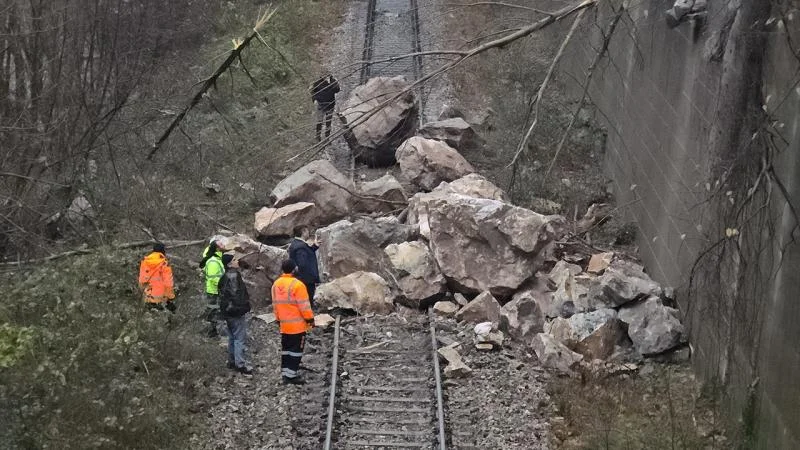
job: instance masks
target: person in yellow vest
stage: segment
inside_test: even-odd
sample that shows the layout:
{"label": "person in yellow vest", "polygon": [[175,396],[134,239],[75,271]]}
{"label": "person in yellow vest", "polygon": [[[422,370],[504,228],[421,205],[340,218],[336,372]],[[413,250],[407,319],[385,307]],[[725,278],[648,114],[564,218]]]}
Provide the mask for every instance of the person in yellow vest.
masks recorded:
{"label": "person in yellow vest", "polygon": [[314,315],[311,308],[307,289],[303,282],[296,278],[297,266],[292,260],[285,260],[281,265],[282,274],[274,283],[271,290],[273,309],[276,319],[280,323],[281,343],[281,368],[282,380],[284,384],[305,384],[305,380],[298,373],[303,354],[306,334],[314,325]]}
{"label": "person in yellow vest", "polygon": [[154,243],[152,252],[145,256],[140,265],[138,283],[143,295],[143,300],[150,308],[162,310],[165,308],[173,313],[176,309],[173,301],[175,297],[173,275],[172,270],[166,257],[164,244],[160,243]]}
{"label": "person in yellow vest", "polygon": [[222,253],[215,245],[210,250],[211,254],[205,261],[203,267],[206,307],[205,314],[206,320],[209,324],[209,328],[207,333],[208,337],[215,337],[219,336],[219,329],[221,325],[218,284],[225,272],[224,265],[222,261]]}

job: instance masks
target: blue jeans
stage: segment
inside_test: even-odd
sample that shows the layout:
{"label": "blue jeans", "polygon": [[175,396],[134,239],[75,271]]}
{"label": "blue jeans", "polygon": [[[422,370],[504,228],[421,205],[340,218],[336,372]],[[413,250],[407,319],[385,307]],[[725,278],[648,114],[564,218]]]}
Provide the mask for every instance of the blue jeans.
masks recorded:
{"label": "blue jeans", "polygon": [[228,362],[233,364],[238,368],[245,367],[246,363],[244,356],[245,344],[247,337],[247,327],[246,316],[226,318],[226,321],[229,332],[228,347]]}

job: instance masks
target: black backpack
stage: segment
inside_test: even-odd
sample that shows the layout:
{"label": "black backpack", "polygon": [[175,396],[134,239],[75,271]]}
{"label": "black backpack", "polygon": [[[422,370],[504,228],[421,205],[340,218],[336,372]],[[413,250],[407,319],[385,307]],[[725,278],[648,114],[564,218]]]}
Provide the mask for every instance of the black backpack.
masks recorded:
{"label": "black backpack", "polygon": [[249,299],[249,295],[238,271],[232,270],[224,272],[224,283],[219,283],[223,286],[219,294],[225,301],[226,307],[223,313],[229,316],[240,316],[245,314],[251,310]]}

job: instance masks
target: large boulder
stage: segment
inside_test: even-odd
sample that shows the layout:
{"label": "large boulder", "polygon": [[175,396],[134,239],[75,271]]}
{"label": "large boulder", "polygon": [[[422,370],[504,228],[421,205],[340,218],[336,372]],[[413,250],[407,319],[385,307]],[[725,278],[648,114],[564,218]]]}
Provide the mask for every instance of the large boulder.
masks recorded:
{"label": "large boulder", "polygon": [[393,299],[389,285],[386,280],[376,273],[364,272],[356,272],[321,285],[316,289],[315,300],[321,309],[330,309],[337,308],[353,310],[360,314],[374,313],[381,314],[390,314],[394,309]]}
{"label": "large boulder", "polygon": [[431,191],[443,181],[452,181],[475,171],[471,164],[464,159],[457,151],[443,142],[415,136],[403,142],[396,152],[396,158],[400,166],[401,172],[405,178],[415,185],[424,190]]}
{"label": "large boulder", "polygon": [[490,292],[486,291],[476,297],[456,313],[456,319],[460,321],[466,321],[476,323],[487,322],[497,323],[499,322],[501,306],[495,298]]}
{"label": "large boulder", "polygon": [[314,203],[304,202],[301,202],[277,208],[264,207],[255,214],[254,228],[258,237],[263,239],[267,238],[292,236],[294,228],[300,225],[306,225],[314,222],[316,218],[317,208]]}
{"label": "large boulder", "polygon": [[359,192],[360,196],[354,200],[353,211],[373,213],[374,212],[388,212],[399,209],[405,205],[407,200],[405,192],[401,184],[390,173],[383,176],[373,181],[362,183],[359,187]]}
{"label": "large boulder", "polygon": [[420,128],[418,134],[424,138],[442,141],[461,152],[473,151],[478,149],[484,145],[484,141],[474,130],[470,124],[460,117],[456,117],[427,123]]}
{"label": "large boulder", "polygon": [[[409,137],[413,135],[418,118],[418,105],[412,90],[399,94],[410,86],[403,76],[393,77],[377,77],[369,79],[364,85],[357,86],[344,104],[340,115],[348,130],[344,137],[359,162],[372,166],[386,167],[395,164],[395,152],[398,146]],[[365,120],[361,119],[366,115],[371,115]]]}
{"label": "large boulder", "polygon": [[527,341],[534,335],[543,331],[545,317],[539,305],[532,297],[519,296],[514,298],[500,309],[499,329],[505,332],[515,340]]}
{"label": "large boulder", "polygon": [[605,359],[612,355],[616,344],[626,336],[617,317],[617,312],[612,309],[601,309],[592,312],[575,314],[568,318],[557,318],[545,327],[545,331],[565,345],[590,359]]}
{"label": "large boulder", "polygon": [[446,281],[436,263],[432,253],[425,242],[419,241],[413,241],[396,244],[390,244],[384,250],[390,261],[397,280],[401,295],[397,302],[413,308],[421,308],[427,301],[436,300],[446,292]]}
{"label": "large boulder", "polygon": [[538,333],[532,340],[531,346],[540,362],[545,367],[555,369],[565,373],[572,373],[573,368],[583,359],[582,355],[574,352],[547,333]]}
{"label": "large boulder", "polygon": [[[476,293],[489,290],[495,296],[509,296],[524,282],[535,274],[542,262],[540,255],[556,239],[563,233],[564,219],[559,216],[543,216],[529,210],[494,200],[474,198],[456,194],[450,194],[424,203],[425,217],[418,215],[420,232],[424,235],[427,230],[431,247],[437,262],[452,288],[463,293]],[[427,224],[423,225],[423,219],[427,219]]]}
{"label": "large boulder", "polygon": [[258,303],[264,299],[271,301],[271,287],[274,282],[281,274],[281,263],[288,258],[288,252],[284,249],[263,244],[245,235],[237,234],[229,236],[216,235],[212,238],[223,251],[233,252],[234,258],[238,263],[251,300],[255,302],[255,306],[264,306]]}
{"label": "large boulder", "polygon": [[355,191],[352,181],[338,170],[328,160],[316,160],[302,167],[276,185],[271,194],[275,201],[274,207],[279,207],[301,202],[312,202],[317,206],[318,220],[320,224],[326,224],[346,216],[349,212],[353,199],[351,193]]}
{"label": "large boulder", "polygon": [[641,303],[625,306],[619,310],[619,319],[628,325],[628,334],[638,352],[643,355],[648,355],[661,353],[671,349],[685,342],[685,330],[679,319],[679,311],[664,305],[659,297],[651,296]]}
{"label": "large boulder", "polygon": [[644,271],[643,267],[637,264],[620,260],[612,262],[604,271],[604,273],[593,281],[588,296],[592,307],[618,307],[635,300],[647,298],[651,296],[660,296],[662,292],[661,286],[650,278]]}
{"label": "large boulder", "polygon": [[390,279],[394,276],[389,274],[392,264],[382,248],[392,243],[404,242],[416,236],[416,227],[400,223],[395,216],[375,219],[369,218],[361,218],[353,222],[342,220],[320,229],[316,233],[317,240],[321,245],[317,252],[320,269],[323,279],[337,278],[358,271],[376,272]]}

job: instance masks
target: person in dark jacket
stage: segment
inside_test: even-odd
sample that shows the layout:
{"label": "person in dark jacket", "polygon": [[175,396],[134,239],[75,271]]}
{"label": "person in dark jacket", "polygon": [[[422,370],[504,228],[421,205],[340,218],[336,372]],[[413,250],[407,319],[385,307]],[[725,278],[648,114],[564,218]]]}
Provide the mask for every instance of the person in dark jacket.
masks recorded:
{"label": "person in dark jacket", "polygon": [[304,283],[308,292],[310,302],[313,310],[314,308],[314,296],[316,285],[320,282],[318,264],[316,252],[319,247],[316,242],[310,243],[311,235],[311,229],[307,226],[300,226],[295,228],[294,233],[294,238],[290,244],[288,252],[290,258],[297,266],[297,278]]}
{"label": "person in dark jacket", "polygon": [[335,107],[335,95],[341,90],[338,81],[331,74],[327,74],[322,77],[313,83],[310,89],[312,98],[315,104],[316,130],[316,139],[318,143],[321,139],[321,132],[324,121],[326,129],[325,138],[330,136],[332,117]]}
{"label": "person in dark jacket", "polygon": [[225,253],[222,257],[222,261],[225,268],[225,272],[219,282],[220,312],[228,327],[228,368],[234,369],[243,374],[252,374],[252,369],[247,366],[244,355],[247,336],[247,324],[246,315],[251,309],[247,288],[239,271],[232,262],[233,256]]}

